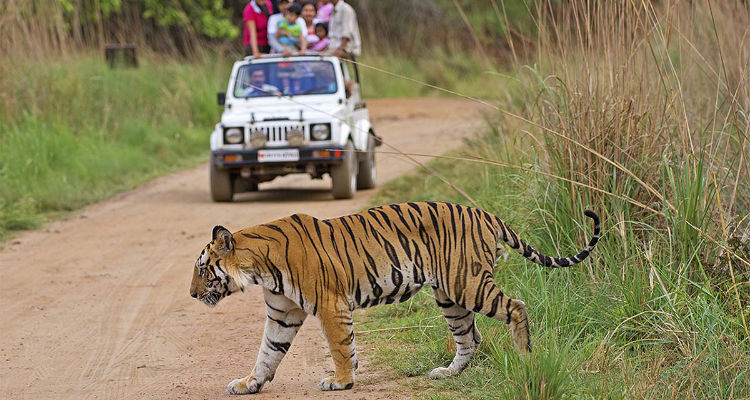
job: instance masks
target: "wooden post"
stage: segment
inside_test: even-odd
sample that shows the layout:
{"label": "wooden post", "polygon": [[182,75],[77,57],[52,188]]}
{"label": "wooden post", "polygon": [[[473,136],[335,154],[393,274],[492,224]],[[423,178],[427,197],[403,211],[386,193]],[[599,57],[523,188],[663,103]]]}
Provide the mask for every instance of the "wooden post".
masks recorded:
{"label": "wooden post", "polygon": [[136,44],[107,44],[105,47],[105,59],[111,68],[114,68],[118,66],[138,67],[136,51]]}

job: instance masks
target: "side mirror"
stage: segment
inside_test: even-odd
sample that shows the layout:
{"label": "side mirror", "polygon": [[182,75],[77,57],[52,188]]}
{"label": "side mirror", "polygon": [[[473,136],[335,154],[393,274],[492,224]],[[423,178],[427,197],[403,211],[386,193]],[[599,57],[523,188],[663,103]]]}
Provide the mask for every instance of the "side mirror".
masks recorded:
{"label": "side mirror", "polygon": [[225,105],[226,99],[226,93],[224,92],[218,92],[217,95],[217,101],[218,105],[223,106]]}

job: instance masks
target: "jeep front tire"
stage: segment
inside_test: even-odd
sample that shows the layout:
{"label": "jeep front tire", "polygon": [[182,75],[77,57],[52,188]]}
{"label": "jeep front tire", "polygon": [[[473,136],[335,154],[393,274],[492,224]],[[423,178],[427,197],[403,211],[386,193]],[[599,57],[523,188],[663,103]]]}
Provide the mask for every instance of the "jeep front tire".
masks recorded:
{"label": "jeep front tire", "polygon": [[357,178],[357,189],[370,189],[375,187],[377,174],[375,160],[375,139],[372,134],[368,134],[368,138],[366,152],[364,152],[362,160],[359,162]]}
{"label": "jeep front tire", "polygon": [[330,173],[333,181],[332,190],[334,198],[339,199],[349,199],[353,198],[357,187],[357,155],[355,151],[352,142],[348,140],[343,152],[343,159],[341,163],[331,168]]}
{"label": "jeep front tire", "polygon": [[233,198],[233,188],[231,176],[228,171],[219,169],[215,164],[213,159],[210,162],[210,184],[212,200],[215,202],[231,202]]}

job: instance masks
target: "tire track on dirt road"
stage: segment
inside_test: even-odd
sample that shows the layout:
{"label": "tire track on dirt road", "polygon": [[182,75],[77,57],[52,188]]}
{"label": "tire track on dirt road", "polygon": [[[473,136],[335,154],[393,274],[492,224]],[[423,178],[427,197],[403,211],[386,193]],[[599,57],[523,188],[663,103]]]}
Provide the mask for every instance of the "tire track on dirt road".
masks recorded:
{"label": "tire track on dirt road", "polygon": [[[26,232],[2,246],[0,261],[0,356],[0,399],[58,398],[63,399],[123,398],[130,399],[229,399],[223,389],[230,380],[247,375],[254,364],[266,317],[260,288],[253,287],[210,309],[190,297],[188,292],[194,260],[210,238],[211,228],[219,223],[233,231],[301,211],[324,219],[354,212],[366,206],[374,190],[358,192],[353,200],[331,200],[330,180],[313,181],[303,176],[291,176],[261,185],[261,192],[238,195],[234,204],[212,203],[208,191],[208,166],[204,165],[157,179],[138,188],[86,208],[40,230]],[[401,151],[439,154],[456,146],[482,122],[473,103],[461,100],[429,99],[368,101],[376,133]],[[370,353],[358,346],[360,365],[354,390],[324,394],[317,389],[318,380],[328,375],[333,366],[316,319],[307,319],[272,381],[255,398],[302,398],[357,399],[374,394],[380,398],[412,397],[393,383],[392,374],[369,365]],[[414,168],[411,162],[393,154],[377,155],[379,184]]]}

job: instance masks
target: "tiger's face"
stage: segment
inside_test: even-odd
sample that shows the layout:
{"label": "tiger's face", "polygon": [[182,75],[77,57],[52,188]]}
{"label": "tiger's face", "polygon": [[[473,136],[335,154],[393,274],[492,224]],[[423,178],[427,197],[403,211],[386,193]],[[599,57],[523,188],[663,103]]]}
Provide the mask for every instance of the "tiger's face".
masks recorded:
{"label": "tiger's face", "polygon": [[235,291],[239,289],[232,277],[228,274],[224,260],[234,252],[234,240],[230,232],[221,226],[216,226],[213,231],[213,239],[202,251],[195,263],[193,273],[190,291],[191,296],[198,299],[205,304],[209,306],[214,306],[222,299],[230,295]]}

